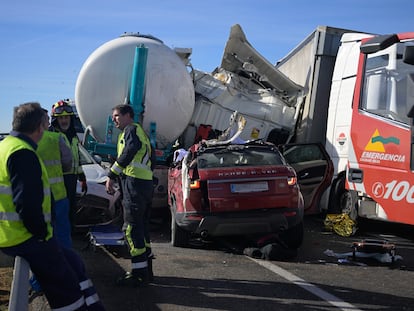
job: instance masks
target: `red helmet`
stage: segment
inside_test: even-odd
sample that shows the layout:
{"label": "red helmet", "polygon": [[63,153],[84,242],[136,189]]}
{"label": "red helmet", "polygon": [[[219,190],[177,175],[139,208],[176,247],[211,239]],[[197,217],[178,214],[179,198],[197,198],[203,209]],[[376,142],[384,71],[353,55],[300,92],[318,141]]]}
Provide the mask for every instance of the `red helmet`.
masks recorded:
{"label": "red helmet", "polygon": [[69,116],[74,115],[74,112],[72,106],[70,106],[69,101],[70,100],[60,100],[52,106],[51,116],[54,117],[64,116],[68,115]]}

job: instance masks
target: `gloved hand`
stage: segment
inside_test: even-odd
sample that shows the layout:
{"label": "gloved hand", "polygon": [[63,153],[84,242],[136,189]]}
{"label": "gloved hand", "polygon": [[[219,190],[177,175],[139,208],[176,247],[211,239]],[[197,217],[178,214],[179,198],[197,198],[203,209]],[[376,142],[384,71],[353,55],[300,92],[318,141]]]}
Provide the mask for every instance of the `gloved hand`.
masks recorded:
{"label": "gloved hand", "polygon": [[85,181],[80,181],[81,185],[81,190],[83,194],[86,194],[88,189],[87,184],[87,182]]}

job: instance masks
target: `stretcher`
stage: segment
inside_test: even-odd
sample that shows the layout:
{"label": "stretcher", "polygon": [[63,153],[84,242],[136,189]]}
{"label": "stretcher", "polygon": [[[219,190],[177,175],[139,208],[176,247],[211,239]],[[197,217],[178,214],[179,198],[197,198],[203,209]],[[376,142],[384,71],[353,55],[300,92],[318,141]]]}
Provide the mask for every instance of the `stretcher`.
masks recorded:
{"label": "stretcher", "polygon": [[124,235],[120,227],[112,224],[108,224],[106,225],[99,225],[91,227],[88,233],[89,243],[91,245],[95,248],[97,246],[120,246],[125,245]]}
{"label": "stretcher", "polygon": [[386,240],[378,240],[366,239],[361,241],[352,243],[353,253],[353,258],[355,261],[357,252],[372,253],[386,254],[387,252],[391,257],[393,263],[395,260],[396,248],[395,244],[390,243]]}

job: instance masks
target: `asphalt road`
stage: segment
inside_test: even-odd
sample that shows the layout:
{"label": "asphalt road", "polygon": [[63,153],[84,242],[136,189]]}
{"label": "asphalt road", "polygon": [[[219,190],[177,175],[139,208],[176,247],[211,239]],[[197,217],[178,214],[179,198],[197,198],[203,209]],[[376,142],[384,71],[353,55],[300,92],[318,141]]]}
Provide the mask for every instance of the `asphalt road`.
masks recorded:
{"label": "asphalt road", "polygon": [[[129,262],[123,250],[117,247],[81,250],[87,243],[80,234],[77,238],[75,245],[86,262],[88,271],[107,310],[194,310],[354,310],[414,310],[414,288],[412,284],[414,265],[414,231],[412,227],[371,222],[365,223],[355,236],[346,238],[324,230],[322,217],[306,217],[305,222],[305,241],[294,258],[286,258],[285,254],[281,254],[281,260],[257,260],[242,254],[244,247],[253,246],[243,239],[219,240],[208,243],[198,243],[189,248],[174,248],[169,244],[169,223],[154,222],[152,229],[153,251],[157,257],[154,261],[155,282],[146,288],[141,289],[117,287],[114,283],[115,278],[129,269]],[[348,258],[344,260],[326,254],[327,249],[337,254],[352,252],[352,242],[368,239],[387,239],[396,245],[396,255],[403,258],[392,263],[382,263],[374,259]]]}

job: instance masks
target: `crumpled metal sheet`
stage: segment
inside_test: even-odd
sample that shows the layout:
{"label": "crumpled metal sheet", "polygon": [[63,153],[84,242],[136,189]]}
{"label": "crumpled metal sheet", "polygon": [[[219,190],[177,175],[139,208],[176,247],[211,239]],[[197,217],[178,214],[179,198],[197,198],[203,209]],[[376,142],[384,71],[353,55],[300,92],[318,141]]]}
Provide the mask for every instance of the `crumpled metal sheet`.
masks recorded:
{"label": "crumpled metal sheet", "polygon": [[325,219],[324,222],[325,229],[329,231],[332,231],[341,236],[347,237],[355,234],[355,233],[357,229],[357,225],[355,221],[350,218],[348,214],[344,213],[340,214],[327,214]]}

